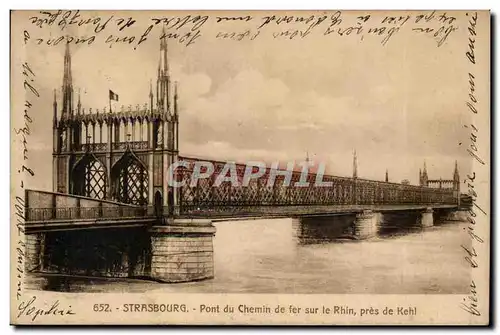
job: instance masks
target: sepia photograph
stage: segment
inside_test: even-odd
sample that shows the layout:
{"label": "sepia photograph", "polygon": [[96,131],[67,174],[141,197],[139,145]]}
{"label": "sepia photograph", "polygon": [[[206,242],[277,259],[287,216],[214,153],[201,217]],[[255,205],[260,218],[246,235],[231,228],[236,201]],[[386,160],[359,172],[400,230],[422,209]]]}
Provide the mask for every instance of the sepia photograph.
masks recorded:
{"label": "sepia photograph", "polygon": [[489,11],[128,11],[30,10],[11,13],[11,323],[22,324],[483,324],[489,323],[490,173],[490,15]]}

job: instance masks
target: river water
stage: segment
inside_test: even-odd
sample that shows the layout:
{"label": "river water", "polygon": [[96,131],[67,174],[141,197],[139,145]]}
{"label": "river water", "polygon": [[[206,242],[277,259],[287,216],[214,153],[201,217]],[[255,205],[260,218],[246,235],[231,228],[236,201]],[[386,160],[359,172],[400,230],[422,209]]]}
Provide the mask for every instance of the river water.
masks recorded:
{"label": "river water", "polygon": [[[155,282],[121,279],[112,280],[67,278],[50,278],[50,290],[77,292],[149,292],[155,291],[183,293],[187,292],[206,293],[299,293],[322,294],[366,293],[383,294],[436,294],[467,293],[470,280],[470,266],[466,263],[461,245],[469,246],[470,240],[464,230],[466,222],[446,222],[426,229],[414,228],[399,228],[379,237],[364,241],[338,240],[303,243],[297,239],[297,221],[290,219],[275,219],[271,220],[251,220],[215,223],[217,230],[214,242],[215,278],[210,280],[177,284],[160,284]],[[40,278],[30,278],[27,286],[36,289],[40,284]]]}

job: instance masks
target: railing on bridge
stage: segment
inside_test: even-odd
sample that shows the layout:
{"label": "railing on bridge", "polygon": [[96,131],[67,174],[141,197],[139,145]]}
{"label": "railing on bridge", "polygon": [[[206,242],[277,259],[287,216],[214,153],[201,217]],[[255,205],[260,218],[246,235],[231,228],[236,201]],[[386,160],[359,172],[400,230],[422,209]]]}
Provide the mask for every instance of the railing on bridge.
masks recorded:
{"label": "railing on bridge", "polygon": [[26,221],[39,221],[56,220],[81,219],[112,218],[143,217],[147,216],[147,208],[142,207],[136,208],[128,208],[124,207],[114,208],[73,208],[35,208],[27,209],[27,216]]}
{"label": "railing on bridge", "polygon": [[369,205],[388,205],[457,204],[458,191],[448,188],[433,188],[370,180],[358,178],[350,178],[325,175],[321,178],[323,182],[331,182],[331,186],[321,186],[315,185],[317,176],[314,172],[307,175],[308,186],[297,186],[301,176],[301,172],[297,171],[292,172],[291,182],[288,187],[284,185],[285,177],[279,174],[271,187],[267,184],[271,171],[269,167],[261,177],[255,179],[251,179],[247,186],[241,186],[246,166],[241,164],[235,164],[239,185],[235,186],[230,182],[224,182],[215,188],[214,183],[227,162],[211,161],[214,167],[214,172],[211,177],[198,180],[192,185],[193,165],[200,159],[183,157],[179,159],[189,162],[189,167],[184,167],[177,170],[177,181],[186,181],[184,186],[180,189],[179,204],[179,213],[186,215],[202,212],[233,212],[238,208],[247,208],[263,206],[282,206]]}
{"label": "railing on bridge", "polygon": [[147,208],[126,204],[110,201],[95,199],[73,195],[32,190],[27,190],[25,202],[26,211],[25,216],[26,222],[36,221],[90,219],[125,218],[129,217],[134,218],[147,216],[146,212]]}

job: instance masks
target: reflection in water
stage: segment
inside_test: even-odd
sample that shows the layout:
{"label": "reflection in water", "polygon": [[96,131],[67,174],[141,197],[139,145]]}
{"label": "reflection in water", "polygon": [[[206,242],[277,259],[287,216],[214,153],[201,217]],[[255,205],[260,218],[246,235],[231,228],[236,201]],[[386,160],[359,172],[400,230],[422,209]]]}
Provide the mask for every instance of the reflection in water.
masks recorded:
{"label": "reflection in water", "polygon": [[27,284],[29,288],[71,292],[162,292],[287,293],[374,293],[383,294],[466,293],[470,277],[470,268],[463,258],[461,244],[467,245],[471,242],[463,230],[466,224],[462,222],[445,222],[430,228],[423,229],[407,224],[399,218],[388,219],[380,228],[379,237],[365,241],[354,241],[346,238],[344,226],[349,227],[352,218],[335,218],[335,224],[325,222],[304,225],[298,220],[286,219],[241,221],[216,223],[217,231],[214,241],[215,279],[191,283],[161,284],[155,282],[123,279],[98,279],[94,278],[36,275],[30,276]]}

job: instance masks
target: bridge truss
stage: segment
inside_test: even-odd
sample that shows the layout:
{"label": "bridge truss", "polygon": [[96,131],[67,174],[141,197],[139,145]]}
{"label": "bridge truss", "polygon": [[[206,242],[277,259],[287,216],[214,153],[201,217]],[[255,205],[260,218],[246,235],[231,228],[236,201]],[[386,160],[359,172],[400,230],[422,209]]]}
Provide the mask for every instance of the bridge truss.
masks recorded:
{"label": "bridge truss", "polygon": [[457,205],[458,192],[451,188],[434,188],[370,180],[359,178],[353,178],[325,175],[321,178],[323,182],[330,182],[331,186],[319,186],[315,184],[317,173],[307,173],[308,186],[300,186],[301,171],[292,171],[291,182],[287,187],[285,183],[285,176],[277,174],[275,183],[270,187],[267,182],[271,173],[271,168],[267,168],[264,174],[259,178],[251,179],[247,186],[243,186],[243,178],[245,173],[246,165],[236,163],[238,186],[227,181],[216,186],[215,182],[223,170],[226,162],[218,161],[209,161],[214,167],[214,173],[209,177],[193,181],[193,167],[200,159],[187,157],[178,158],[188,163],[186,167],[177,169],[176,177],[178,182],[185,181],[179,192],[178,213],[182,215],[207,213],[244,212],[256,207],[264,207],[337,206],[342,207],[379,205],[383,206],[394,205],[421,205],[425,204],[452,205]]}

